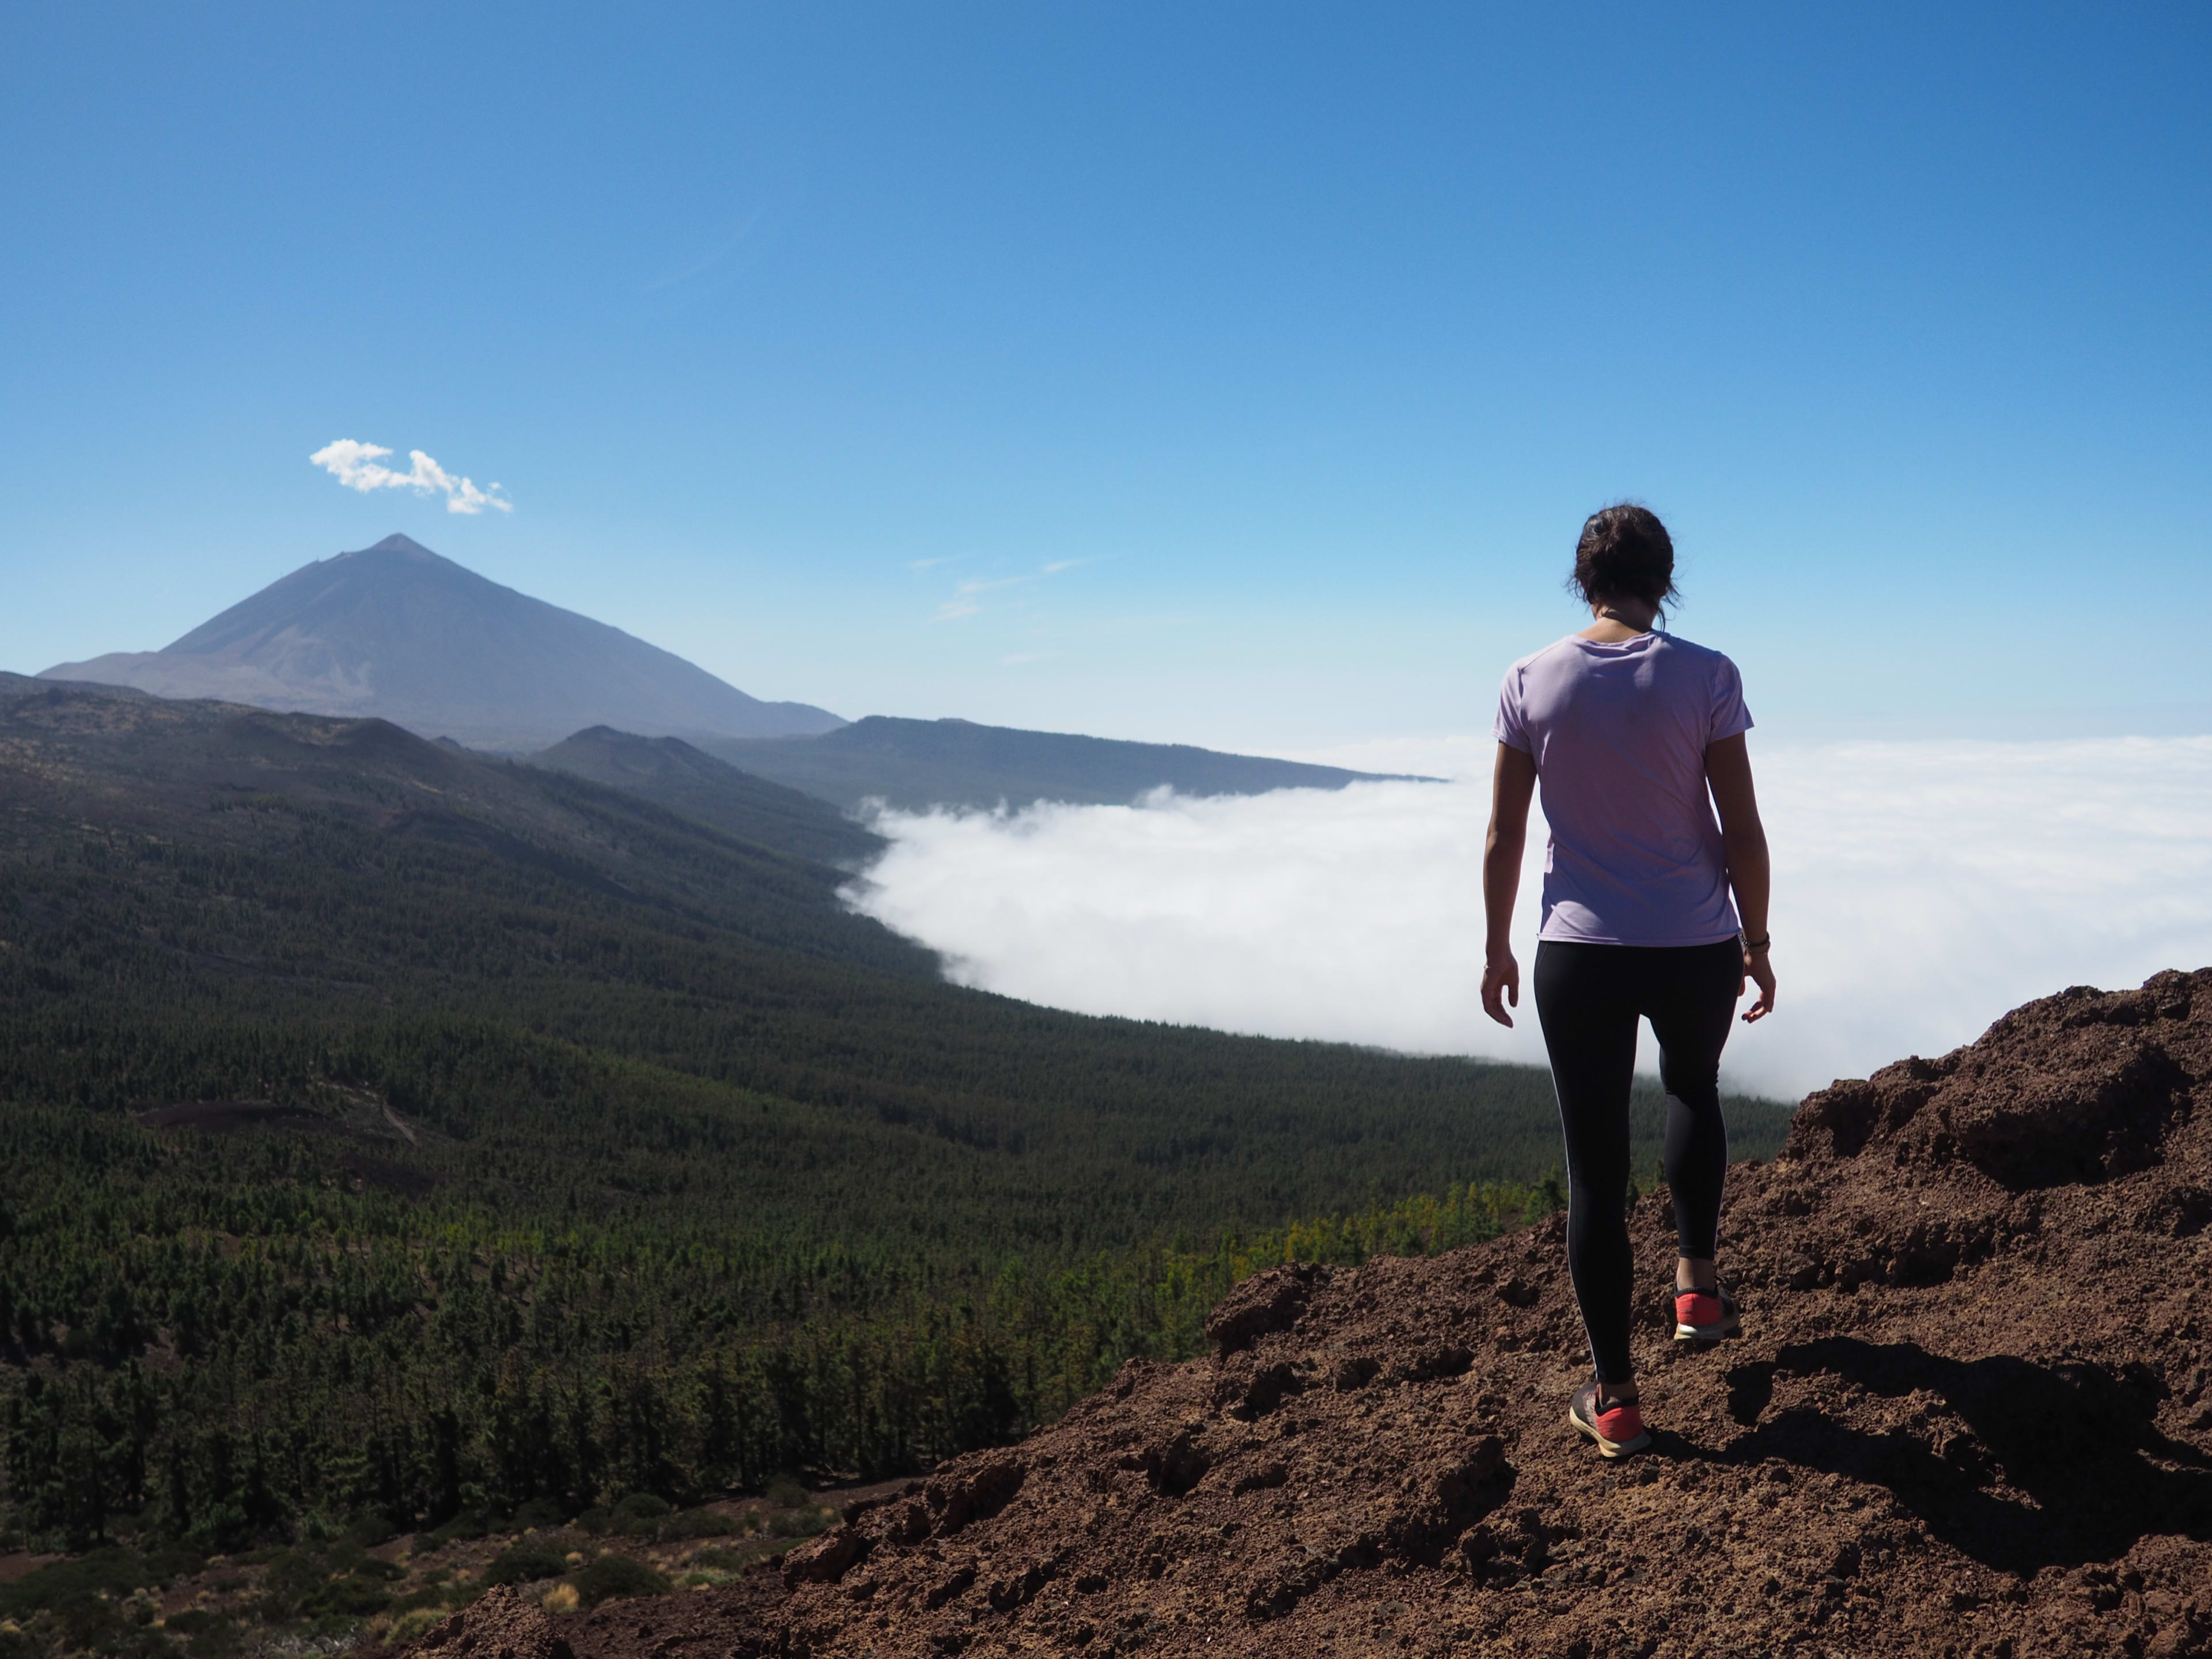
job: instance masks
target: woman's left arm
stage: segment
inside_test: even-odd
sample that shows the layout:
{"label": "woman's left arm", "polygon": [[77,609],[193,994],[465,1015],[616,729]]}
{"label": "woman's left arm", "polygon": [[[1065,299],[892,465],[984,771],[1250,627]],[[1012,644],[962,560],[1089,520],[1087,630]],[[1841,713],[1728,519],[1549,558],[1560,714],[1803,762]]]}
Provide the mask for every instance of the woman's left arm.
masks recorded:
{"label": "woman's left arm", "polygon": [[1771,882],[1770,854],[1759,811],[1745,736],[1740,733],[1710,744],[1705,756],[1706,776],[1723,830],[1727,870],[1742,927],[1744,975],[1759,985],[1760,995],[1742,1018],[1750,1024],[1774,1011],[1775,981],[1766,945]]}
{"label": "woman's left arm", "polygon": [[1486,926],[1486,964],[1480,994],[1486,1012],[1498,1023],[1510,1027],[1514,1022],[1504,1004],[1518,1004],[1519,968],[1510,946],[1510,928],[1519,880],[1529,809],[1538,779],[1534,758],[1528,751],[1499,743],[1494,764],[1492,810],[1485,844],[1483,878]]}

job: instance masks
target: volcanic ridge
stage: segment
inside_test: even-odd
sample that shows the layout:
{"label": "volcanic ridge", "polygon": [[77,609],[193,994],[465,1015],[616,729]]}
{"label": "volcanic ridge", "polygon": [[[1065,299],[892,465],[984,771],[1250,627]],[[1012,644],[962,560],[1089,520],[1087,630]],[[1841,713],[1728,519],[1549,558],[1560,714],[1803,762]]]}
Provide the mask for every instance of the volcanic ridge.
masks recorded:
{"label": "volcanic ridge", "polygon": [[1786,1654],[2022,1659],[2033,1654],[2212,1654],[2212,971],[2160,973],[2135,992],[2075,989],[2023,1006],[1942,1059],[1910,1059],[1808,1097],[1783,1157],[1732,1173],[1722,1261],[1744,1311],[1745,1336],[1711,1349],[1675,1346],[1665,1294],[1673,1229],[1664,1190],[1638,1200],[1631,1224],[1650,1287],[1637,1305],[1637,1357],[1654,1448],[1636,1460],[1605,1464],[1565,1425],[1565,1398],[1588,1363],[1565,1271],[1562,1219],[1432,1259],[1378,1258],[1354,1270],[1284,1266],[1243,1283],[1212,1316],[1212,1356],[1178,1365],[1129,1361],[1107,1389],[1015,1446],[952,1459],[929,1477],[853,1504],[835,1531],[738,1583],[556,1617],[500,1591],[417,1644],[423,1659],[496,1649],[538,1659],[1056,1652],[1622,1655]]}

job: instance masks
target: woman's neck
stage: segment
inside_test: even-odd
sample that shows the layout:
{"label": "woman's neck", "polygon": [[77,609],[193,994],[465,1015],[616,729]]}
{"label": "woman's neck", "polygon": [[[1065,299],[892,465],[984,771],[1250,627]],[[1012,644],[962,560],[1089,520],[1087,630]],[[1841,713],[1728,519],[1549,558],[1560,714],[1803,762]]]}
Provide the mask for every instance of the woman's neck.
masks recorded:
{"label": "woman's neck", "polygon": [[1595,642],[1622,642],[1650,633],[1656,618],[1657,607],[1647,601],[1632,599],[1593,600],[1590,607],[1595,619],[1591,626],[1579,633],[1578,637]]}

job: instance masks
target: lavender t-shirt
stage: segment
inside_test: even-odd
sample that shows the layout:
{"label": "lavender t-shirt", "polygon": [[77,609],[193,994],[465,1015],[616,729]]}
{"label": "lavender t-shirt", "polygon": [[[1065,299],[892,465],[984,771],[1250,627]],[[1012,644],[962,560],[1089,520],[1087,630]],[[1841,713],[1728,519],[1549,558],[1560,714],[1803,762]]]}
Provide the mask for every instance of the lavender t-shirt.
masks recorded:
{"label": "lavender t-shirt", "polygon": [[1550,833],[1542,893],[1542,939],[1650,946],[1698,945],[1729,938],[1740,926],[1729,891],[1720,830],[1710,803],[1704,762],[1708,745],[1751,728],[1736,666],[1722,653],[1656,631],[1619,643],[1568,637],[1514,664],[1504,679],[1495,729],[1498,741],[1534,757]]}

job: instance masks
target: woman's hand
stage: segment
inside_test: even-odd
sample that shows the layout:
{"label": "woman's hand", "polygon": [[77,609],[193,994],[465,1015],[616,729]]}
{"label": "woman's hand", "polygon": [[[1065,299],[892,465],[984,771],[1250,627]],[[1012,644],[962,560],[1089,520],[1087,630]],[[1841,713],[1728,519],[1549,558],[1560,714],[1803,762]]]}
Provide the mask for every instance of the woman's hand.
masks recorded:
{"label": "woman's hand", "polygon": [[1765,947],[1754,951],[1747,946],[1742,949],[1743,978],[1740,979],[1739,999],[1743,994],[1745,980],[1755,982],[1759,989],[1759,997],[1741,1017],[1746,1024],[1753,1023],[1774,1011],[1776,982],[1771,963],[1771,952]]}
{"label": "woman's hand", "polygon": [[1504,1005],[1508,1002],[1517,1007],[1520,975],[1517,961],[1509,949],[1488,954],[1480,988],[1484,1009],[1495,1022],[1510,1028],[1515,1024]]}

